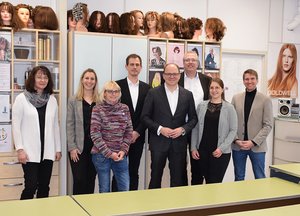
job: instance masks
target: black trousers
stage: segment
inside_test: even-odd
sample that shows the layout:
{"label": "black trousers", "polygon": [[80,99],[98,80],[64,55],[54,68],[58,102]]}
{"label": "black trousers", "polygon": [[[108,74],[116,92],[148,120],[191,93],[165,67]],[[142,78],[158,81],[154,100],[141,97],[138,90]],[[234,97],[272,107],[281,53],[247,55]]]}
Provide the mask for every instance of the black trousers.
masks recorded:
{"label": "black trousers", "polygon": [[86,151],[83,151],[79,156],[79,161],[77,162],[73,162],[70,158],[70,162],[73,176],[73,193],[74,195],[81,194],[90,194],[94,193],[95,184],[96,172],[94,165],[92,161],[92,157],[90,153]]}
{"label": "black trousers", "polygon": [[198,150],[200,157],[200,159],[195,161],[197,162],[200,169],[199,168],[198,172],[202,178],[203,176],[207,184],[214,183],[220,183],[222,182],[229,163],[231,155],[231,153],[226,154],[222,154],[221,157],[217,158],[213,157],[212,153],[210,152],[205,151],[201,150]]}
{"label": "black trousers", "polygon": [[163,174],[163,171],[165,167],[167,158],[169,160],[170,178],[170,186],[173,187],[180,186],[184,186],[185,184],[185,178],[186,162],[186,151],[180,152],[174,152],[171,148],[169,151],[165,152],[151,151],[151,177],[149,187],[149,189],[160,188],[161,188],[161,182]]}
{"label": "black trousers", "polygon": [[52,173],[53,164],[53,160],[43,160],[43,161],[39,163],[27,162],[26,164],[22,164],[23,171],[24,173],[25,187],[21,195],[21,200],[28,199],[33,199],[34,196],[37,191],[36,198],[44,198],[49,196],[49,192],[50,188],[49,186]]}
{"label": "black trousers", "polygon": [[[193,159],[191,153],[190,149],[191,137],[191,133],[190,133],[186,136],[188,136],[188,145],[189,153],[188,153],[190,157],[191,175],[191,185],[196,185],[203,184],[203,181],[204,179],[200,172],[200,166],[197,160]],[[184,185],[187,186],[188,184],[188,175],[186,167],[185,170],[185,181]],[[187,168],[187,163],[186,166]]]}
{"label": "black trousers", "polygon": [[[138,190],[139,180],[139,170],[141,157],[142,157],[145,140],[145,138],[144,136],[140,136],[136,141],[135,143],[131,144],[129,149],[128,156],[129,173],[130,181],[130,190]],[[114,192],[118,191],[117,188],[116,182],[114,177],[113,176],[112,185],[112,191]]]}

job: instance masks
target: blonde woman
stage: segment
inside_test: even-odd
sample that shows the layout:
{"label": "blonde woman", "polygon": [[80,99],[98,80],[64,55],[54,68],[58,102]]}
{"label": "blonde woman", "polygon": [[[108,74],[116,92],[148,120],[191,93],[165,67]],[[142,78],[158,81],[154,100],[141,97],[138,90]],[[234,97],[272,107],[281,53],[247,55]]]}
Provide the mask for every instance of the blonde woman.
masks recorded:
{"label": "blonde woman", "polygon": [[92,160],[90,152],[93,145],[90,134],[90,125],[92,109],[99,102],[98,85],[98,79],[96,73],[93,69],[88,68],[82,73],[77,92],[74,96],[69,99],[67,115],[67,144],[73,176],[73,194],[90,194],[94,192],[96,172]]}

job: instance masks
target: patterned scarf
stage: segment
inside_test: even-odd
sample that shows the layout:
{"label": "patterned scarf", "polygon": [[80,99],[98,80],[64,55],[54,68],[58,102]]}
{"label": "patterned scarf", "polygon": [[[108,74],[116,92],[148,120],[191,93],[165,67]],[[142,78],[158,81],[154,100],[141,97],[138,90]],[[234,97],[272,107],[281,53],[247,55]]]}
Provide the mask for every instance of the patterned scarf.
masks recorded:
{"label": "patterned scarf", "polygon": [[48,101],[50,97],[50,94],[40,94],[32,92],[28,92],[27,90],[24,90],[24,94],[25,96],[34,107],[39,108],[45,105]]}

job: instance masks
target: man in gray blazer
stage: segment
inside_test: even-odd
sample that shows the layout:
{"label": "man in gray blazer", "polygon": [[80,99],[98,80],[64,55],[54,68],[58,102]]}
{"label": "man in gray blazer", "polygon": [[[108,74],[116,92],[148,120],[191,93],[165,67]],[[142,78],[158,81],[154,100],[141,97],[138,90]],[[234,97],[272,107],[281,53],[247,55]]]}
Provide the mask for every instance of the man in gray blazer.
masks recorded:
{"label": "man in gray blazer", "polygon": [[193,96],[191,92],[178,85],[180,74],[179,67],[175,64],[171,63],[166,65],[164,69],[163,77],[165,81],[164,85],[154,88],[149,91],[145,100],[141,118],[149,130],[149,145],[151,153],[151,177],[149,187],[149,189],[161,187],[161,181],[167,158],[169,161],[170,175],[171,179],[170,183],[171,187],[182,186],[185,184],[185,174],[187,147],[187,134],[193,129],[197,122],[197,118]]}
{"label": "man in gray blazer", "polygon": [[232,145],[233,153],[233,161],[234,165],[235,181],[244,180],[245,176],[246,162],[248,155],[252,164],[252,168],[254,173],[255,179],[265,178],[265,154],[267,150],[267,144],[266,139],[272,128],[273,124],[273,111],[271,99],[257,91],[256,87],[258,82],[258,76],[256,71],[248,68],[243,75],[243,82],[246,88],[245,92],[237,94],[233,97],[232,102],[236,110],[238,118],[238,126],[237,137]]}

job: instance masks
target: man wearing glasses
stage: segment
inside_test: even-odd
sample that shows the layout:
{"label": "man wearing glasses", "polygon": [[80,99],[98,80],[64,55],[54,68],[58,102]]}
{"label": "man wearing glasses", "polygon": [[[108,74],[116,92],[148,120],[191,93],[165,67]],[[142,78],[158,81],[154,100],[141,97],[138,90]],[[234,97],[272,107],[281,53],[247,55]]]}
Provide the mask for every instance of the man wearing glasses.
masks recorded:
{"label": "man wearing glasses", "polygon": [[[197,122],[197,118],[193,96],[191,92],[178,85],[180,74],[179,67],[173,63],[165,65],[163,76],[165,83],[162,85],[149,91],[145,100],[141,118],[149,130],[149,146],[151,153],[151,177],[149,187],[149,189],[160,188],[163,172],[167,159],[169,160],[170,176],[170,187],[181,186],[185,185],[185,174],[187,147],[187,135],[193,129]],[[188,115],[188,121],[185,120]]]}
{"label": "man wearing glasses", "polygon": [[[207,76],[200,72],[197,72],[197,70],[199,63],[198,57],[196,52],[192,51],[188,51],[184,56],[183,60],[184,70],[181,74],[180,79],[178,84],[188,90],[192,92],[195,103],[196,108],[201,101],[209,99],[209,86],[211,78]],[[191,177],[191,185],[203,184],[203,179],[199,173],[200,169],[197,161],[190,157],[191,171],[192,176]],[[187,134],[188,138],[188,142],[190,145],[191,137],[190,132],[189,134]],[[187,174],[186,175],[186,181],[185,185],[188,185]]]}

